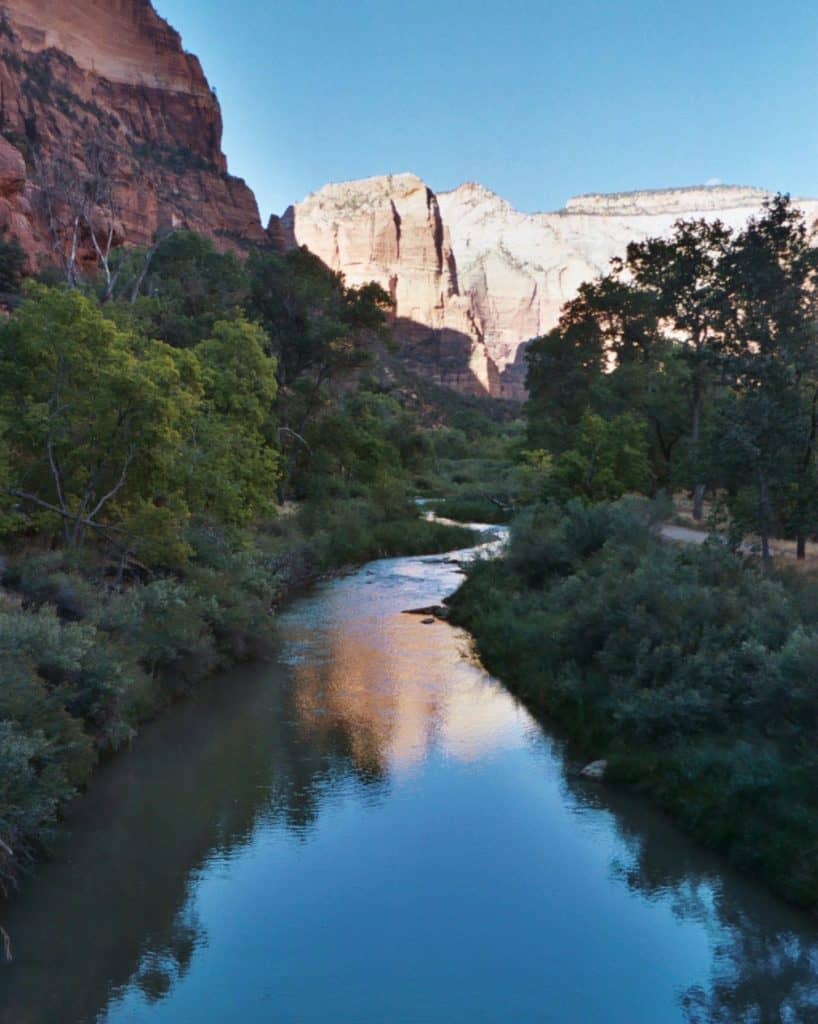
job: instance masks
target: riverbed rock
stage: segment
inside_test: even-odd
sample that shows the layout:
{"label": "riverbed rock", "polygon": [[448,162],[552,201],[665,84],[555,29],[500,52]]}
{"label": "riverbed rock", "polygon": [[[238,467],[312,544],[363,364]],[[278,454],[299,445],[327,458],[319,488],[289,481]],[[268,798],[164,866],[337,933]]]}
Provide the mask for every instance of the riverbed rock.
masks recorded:
{"label": "riverbed rock", "polygon": [[581,769],[580,774],[583,777],[595,781],[602,781],[606,775],[608,761],[604,759],[600,759],[590,762]]}

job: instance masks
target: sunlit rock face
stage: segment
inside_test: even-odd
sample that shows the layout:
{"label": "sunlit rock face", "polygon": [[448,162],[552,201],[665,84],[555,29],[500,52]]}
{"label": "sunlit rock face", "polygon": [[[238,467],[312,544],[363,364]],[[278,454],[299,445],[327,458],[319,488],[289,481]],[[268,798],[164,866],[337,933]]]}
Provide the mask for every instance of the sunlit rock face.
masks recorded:
{"label": "sunlit rock face", "polygon": [[0,131],[5,141],[0,152],[0,165],[7,166],[6,145],[15,148],[24,164],[25,178],[0,204],[0,230],[18,237],[34,262],[52,251],[41,186],[45,170],[59,161],[75,170],[79,179],[90,175],[88,144],[104,146],[123,240],[130,244],[149,244],[159,228],[183,226],[212,237],[224,248],[243,240],[266,241],[254,196],[244,182],[229,175],[221,147],[222,123],[220,108],[196,58],[184,51],[179,36],[155,11],[148,0],[0,0]]}
{"label": "sunlit rock face", "polygon": [[[624,255],[628,242],[668,234],[678,218],[719,219],[737,229],[759,210],[768,193],[759,189],[718,186],[576,197],[559,212],[524,214],[481,185],[470,183],[436,196],[417,176],[402,174],[327,186],[289,210],[285,218],[291,242],[306,245],[353,284],[375,279],[395,297],[399,336],[409,342],[415,366],[434,379],[465,391],[519,399],[524,397],[524,343],[554,327],[564,303],[574,297],[580,284],[606,271],[613,257]],[[813,221],[818,215],[818,200],[806,200],[800,203]],[[446,332],[456,332],[460,345],[445,345]]]}
{"label": "sunlit rock face", "polygon": [[499,387],[497,369],[483,343],[469,297],[461,295],[451,243],[435,194],[417,177],[408,173],[327,186],[287,211],[281,222],[291,244],[305,245],[334,270],[342,271],[349,285],[358,286],[374,280],[395,300],[396,333],[404,345],[404,355],[414,367],[430,375],[438,382],[470,394],[489,394]]}

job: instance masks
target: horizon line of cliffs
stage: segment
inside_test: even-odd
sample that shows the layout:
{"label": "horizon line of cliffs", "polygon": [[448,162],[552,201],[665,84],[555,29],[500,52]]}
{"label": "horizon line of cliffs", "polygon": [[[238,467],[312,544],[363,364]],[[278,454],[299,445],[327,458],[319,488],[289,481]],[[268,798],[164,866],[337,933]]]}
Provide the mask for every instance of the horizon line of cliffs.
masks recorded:
{"label": "horizon line of cliffs", "polygon": [[[197,58],[184,50],[179,34],[157,14],[150,0],[0,0],[0,238],[17,237],[27,252],[31,272],[71,247],[75,217],[81,222],[77,259],[80,269],[93,269],[98,261],[91,234],[95,224],[112,228],[112,245],[152,245],[157,233],[182,227],[210,237],[219,248],[241,250],[249,243],[282,249],[304,244],[353,287],[376,280],[395,300],[395,333],[406,362],[425,377],[464,393],[517,399],[524,398],[525,342],[550,330],[582,282],[602,274],[631,241],[668,233],[679,217],[721,218],[730,227],[741,227],[769,194],[759,189],[716,186],[575,197],[559,212],[526,214],[474,182],[437,195],[414,174],[397,174],[327,185],[262,226],[255,195],[243,180],[230,175],[222,148],[222,111]],[[818,216],[818,199],[799,202],[810,216]]]}
{"label": "horizon line of cliffs", "polygon": [[[721,185],[579,196],[568,201],[563,211],[527,214],[517,211],[508,202],[479,184],[467,183],[437,195],[411,172],[327,185],[296,204],[270,224],[283,232],[286,245],[305,245],[354,287],[374,280],[390,293],[396,305],[395,331],[408,361],[420,374],[467,394],[517,399],[525,398],[525,343],[555,327],[564,304],[575,296],[580,285],[607,271],[613,258],[624,255],[629,242],[669,234],[679,218],[719,219],[734,229],[741,228],[771,194],[761,189]],[[797,201],[809,218],[818,218],[818,200]]]}

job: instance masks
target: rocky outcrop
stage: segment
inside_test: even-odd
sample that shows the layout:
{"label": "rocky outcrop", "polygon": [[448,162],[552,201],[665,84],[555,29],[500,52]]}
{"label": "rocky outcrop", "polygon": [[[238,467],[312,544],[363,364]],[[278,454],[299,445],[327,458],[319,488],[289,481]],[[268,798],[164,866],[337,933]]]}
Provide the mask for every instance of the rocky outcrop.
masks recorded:
{"label": "rocky outcrop", "polygon": [[[461,390],[514,398],[524,397],[524,342],[553,328],[564,303],[574,297],[580,284],[606,271],[614,257],[623,255],[629,242],[669,233],[678,218],[719,218],[736,229],[759,209],[767,193],[758,189],[717,186],[577,197],[559,212],[525,214],[480,185],[470,183],[434,197],[425,184],[413,175],[396,175],[325,187],[287,213],[291,243],[304,244],[355,284],[374,278],[390,290],[397,302],[398,331],[410,348],[415,366],[439,380],[438,360],[450,357],[443,376]],[[800,203],[811,218],[818,217],[818,201],[808,199]],[[446,345],[446,331],[457,331],[459,346]],[[460,352],[460,369],[452,364]]]}
{"label": "rocky outcrop", "polygon": [[[521,344],[548,331],[556,324],[562,306],[575,296],[580,284],[607,271],[612,258],[623,255],[629,242],[669,234],[679,218],[721,219],[728,227],[741,228],[769,194],[759,189],[718,186],[578,197],[569,201],[562,212],[526,214],[514,210],[506,201],[480,186],[469,184],[439,196],[440,207],[452,241],[461,288],[468,297],[490,355],[518,392],[525,383]],[[818,201],[808,199],[801,204],[811,218],[818,216]]]}
{"label": "rocky outcrop", "polygon": [[222,126],[220,108],[196,58],[183,50],[179,35],[158,16],[148,0],[0,0],[0,179],[7,180],[6,167],[14,165],[14,176],[0,194],[0,230],[17,236],[32,258],[47,258],[54,248],[45,191],[58,183],[62,192],[104,175],[118,234],[130,244],[148,244],[163,227],[184,226],[214,238],[221,247],[266,240],[253,194],[242,180],[229,176],[221,148]]}
{"label": "rocky outcrop", "polygon": [[348,284],[355,287],[375,280],[393,297],[396,313],[395,329],[408,364],[440,383],[465,393],[486,394],[499,389],[499,374],[486,349],[468,297],[461,296],[450,238],[436,196],[419,178],[408,173],[327,186],[286,212],[280,223],[289,244],[305,245],[333,269],[343,271]]}

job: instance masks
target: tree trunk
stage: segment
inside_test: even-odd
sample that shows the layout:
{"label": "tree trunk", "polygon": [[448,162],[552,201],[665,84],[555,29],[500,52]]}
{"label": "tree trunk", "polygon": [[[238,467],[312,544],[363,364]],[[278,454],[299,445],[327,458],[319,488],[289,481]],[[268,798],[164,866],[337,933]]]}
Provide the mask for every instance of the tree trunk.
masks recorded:
{"label": "tree trunk", "polygon": [[765,569],[769,569],[771,560],[770,553],[769,541],[772,517],[767,482],[763,471],[759,468],[758,474],[759,508],[759,526],[761,538],[762,558]]}
{"label": "tree trunk", "polygon": [[797,556],[797,560],[804,560],[806,552],[806,537],[803,532],[799,531],[796,536]]}
{"label": "tree trunk", "polygon": [[[693,401],[691,433],[695,457],[698,461],[699,451],[701,404],[701,385],[696,375],[693,384]],[[693,501],[693,516],[696,521],[701,521],[703,517],[703,504],[705,489],[704,483],[697,483],[694,488]]]}
{"label": "tree trunk", "polygon": [[705,492],[705,485],[700,483],[695,485],[693,496],[693,516],[695,520],[700,521],[703,519],[703,504]]}

